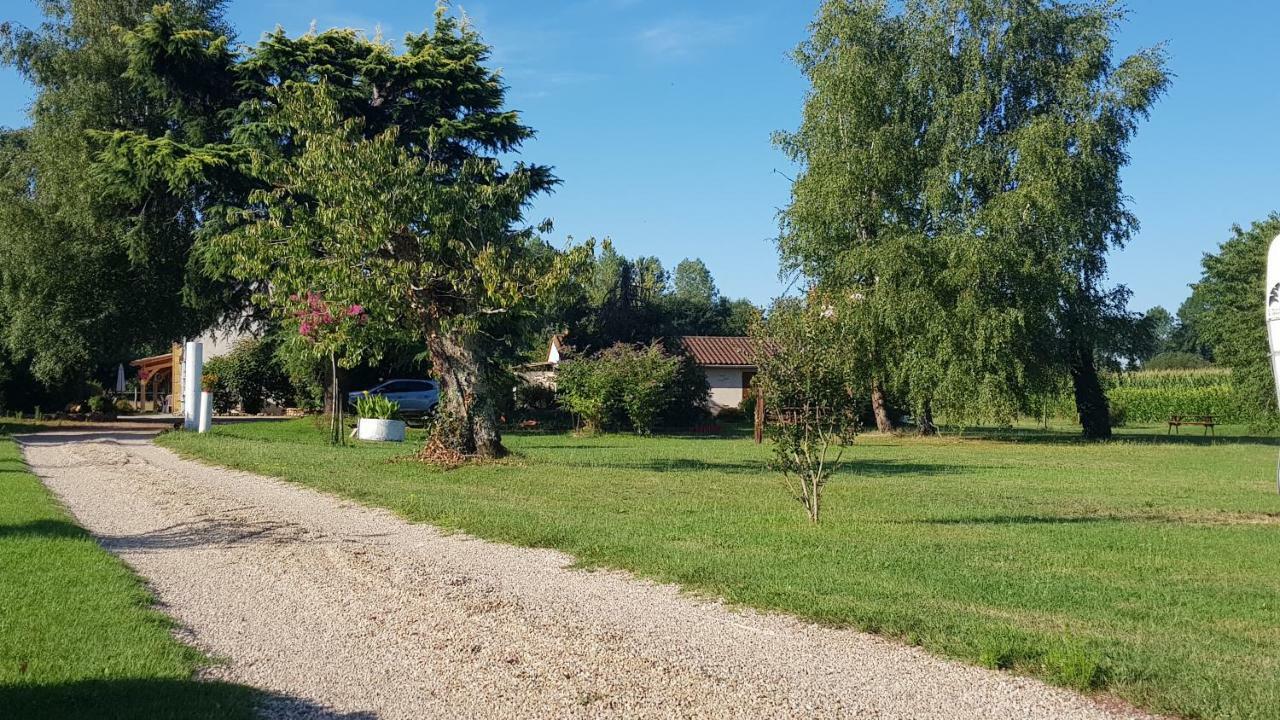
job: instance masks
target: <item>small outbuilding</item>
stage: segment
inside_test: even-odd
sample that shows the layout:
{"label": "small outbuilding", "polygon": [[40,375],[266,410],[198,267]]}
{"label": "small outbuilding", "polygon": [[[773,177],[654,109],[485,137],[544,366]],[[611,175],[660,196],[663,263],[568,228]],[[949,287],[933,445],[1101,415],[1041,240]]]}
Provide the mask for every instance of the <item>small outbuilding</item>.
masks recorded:
{"label": "small outbuilding", "polygon": [[[713,412],[728,407],[738,407],[751,391],[751,383],[757,371],[753,341],[747,336],[681,336],[674,339],[677,346],[670,349],[688,355],[705,376],[710,390],[708,408]],[[550,340],[546,361],[519,366],[514,371],[529,384],[555,389],[557,369],[566,351],[565,336],[559,334]]]}
{"label": "small outbuilding", "polygon": [[751,391],[751,383],[756,374],[755,351],[752,339],[744,336],[682,336],[677,339],[682,349],[704,373],[710,390],[709,405],[712,412],[727,407],[738,407]]}

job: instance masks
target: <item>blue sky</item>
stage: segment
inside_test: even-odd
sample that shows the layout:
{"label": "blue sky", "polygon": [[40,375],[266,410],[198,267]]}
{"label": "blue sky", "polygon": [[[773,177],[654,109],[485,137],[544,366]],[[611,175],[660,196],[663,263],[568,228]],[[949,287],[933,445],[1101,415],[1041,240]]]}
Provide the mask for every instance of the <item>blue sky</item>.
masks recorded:
{"label": "blue sky", "polygon": [[[708,0],[680,3],[645,0],[474,0],[459,3],[492,45],[511,89],[508,100],[540,134],[523,151],[528,160],[554,165],[564,185],[533,208],[532,219],[554,218],[556,239],[610,236],[626,255],[657,255],[669,269],[684,257],[703,257],[724,293],[764,303],[783,290],[771,237],[776,234],[776,212],[788,199],[787,162],[769,143],[772,131],[796,127],[806,86],[786,55],[804,36],[818,0]],[[1236,0],[1209,4],[1196,0],[1130,0],[1131,16],[1119,39],[1122,52],[1166,41],[1177,78],[1132,146],[1132,164],[1125,172],[1126,190],[1143,228],[1127,249],[1111,257],[1112,279],[1133,289],[1135,310],[1161,303],[1175,310],[1198,275],[1200,256],[1226,238],[1232,223],[1246,224],[1280,208],[1280,67],[1280,4],[1271,0]],[[429,24],[434,0],[231,0],[228,14],[242,42],[251,42],[278,24],[295,33],[312,25],[358,27],[393,39]],[[30,91],[11,70],[0,72],[0,125],[23,125]],[[2,19],[30,24],[38,21],[34,3],[6,0]]]}

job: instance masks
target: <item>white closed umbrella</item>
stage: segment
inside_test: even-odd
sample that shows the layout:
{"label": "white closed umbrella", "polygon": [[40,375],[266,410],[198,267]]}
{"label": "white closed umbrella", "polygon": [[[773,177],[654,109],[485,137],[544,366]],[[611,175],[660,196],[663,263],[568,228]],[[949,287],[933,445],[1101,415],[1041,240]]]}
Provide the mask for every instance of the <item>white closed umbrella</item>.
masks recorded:
{"label": "white closed umbrella", "polygon": [[115,387],[115,392],[118,394],[123,394],[126,390],[126,383],[125,370],[122,363],[118,365]]}
{"label": "white closed umbrella", "polygon": [[[1271,357],[1271,364],[1276,385],[1277,400],[1280,404],[1280,235],[1270,245],[1268,257],[1266,292],[1265,301],[1267,328]],[[1277,492],[1280,493],[1280,468],[1277,469]]]}

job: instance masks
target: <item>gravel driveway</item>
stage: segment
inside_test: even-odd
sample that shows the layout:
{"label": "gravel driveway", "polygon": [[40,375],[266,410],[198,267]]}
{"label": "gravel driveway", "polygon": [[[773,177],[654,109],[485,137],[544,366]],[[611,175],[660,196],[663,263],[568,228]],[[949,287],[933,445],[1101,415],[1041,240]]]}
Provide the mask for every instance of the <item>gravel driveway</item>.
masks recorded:
{"label": "gravel driveway", "polygon": [[844,717],[906,718],[1138,718],[1038,682],[937,659],[924,652],[857,632],[817,627],[783,617],[735,611],[623,573],[571,570],[571,557],[554,551],[522,549],[450,534],[285,482],[190,462],[152,444],[146,432],[53,432],[19,438],[30,465],[87,529],[149,581],[164,607],[184,628],[183,637],[226,663],[208,670],[208,676],[253,685],[279,696],[262,709],[265,717],[446,718],[643,717],[677,718]]}

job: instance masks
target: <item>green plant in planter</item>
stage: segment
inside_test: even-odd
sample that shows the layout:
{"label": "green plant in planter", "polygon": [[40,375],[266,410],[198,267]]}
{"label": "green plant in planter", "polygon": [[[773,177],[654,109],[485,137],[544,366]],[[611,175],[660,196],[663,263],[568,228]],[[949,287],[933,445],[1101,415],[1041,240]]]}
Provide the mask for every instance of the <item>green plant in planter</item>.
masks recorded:
{"label": "green plant in planter", "polygon": [[394,419],[400,410],[397,402],[380,395],[366,395],[357,399],[355,405],[359,417],[366,419],[378,419],[387,420]]}

